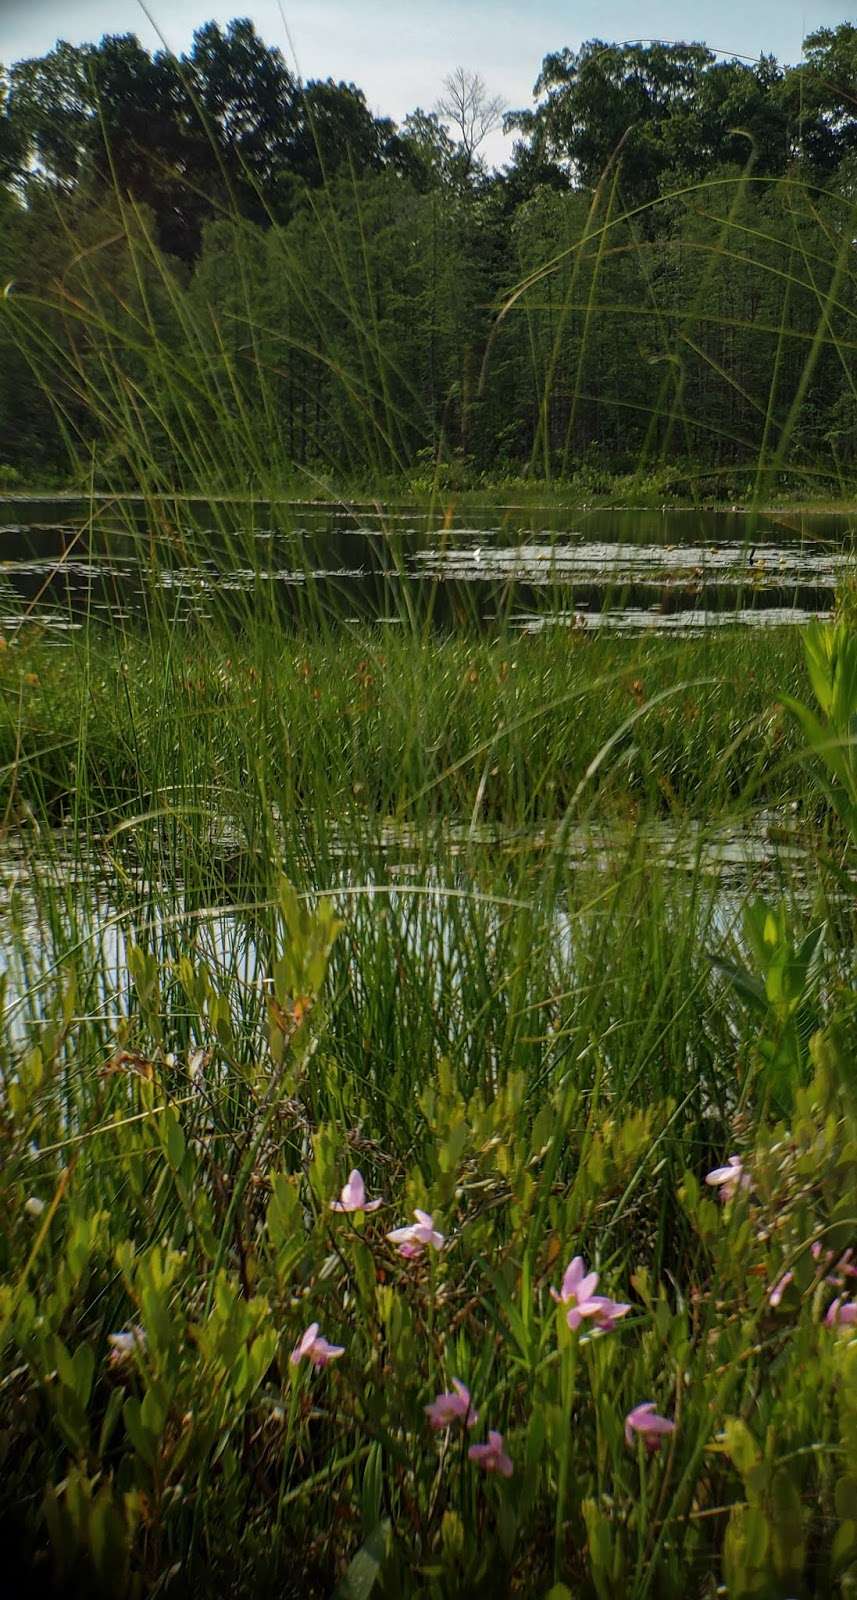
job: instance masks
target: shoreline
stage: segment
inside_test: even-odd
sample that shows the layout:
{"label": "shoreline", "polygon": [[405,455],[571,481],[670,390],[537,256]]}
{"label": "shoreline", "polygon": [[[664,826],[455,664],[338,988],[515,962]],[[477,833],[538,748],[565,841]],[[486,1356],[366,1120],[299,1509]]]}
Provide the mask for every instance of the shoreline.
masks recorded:
{"label": "shoreline", "polygon": [[497,499],[490,489],[459,489],[433,493],[395,492],[385,495],[333,493],[323,498],[284,494],[254,496],[245,492],[226,493],[178,492],[167,491],[145,494],[134,491],[17,489],[0,493],[0,507],[47,502],[51,504],[112,504],[182,503],[204,505],[265,504],[297,509],[376,509],[396,506],[457,505],[468,507],[488,506],[501,512],[567,509],[580,513],[608,512],[617,513],[646,512],[667,515],[694,511],[711,515],[768,516],[784,514],[846,516],[857,515],[857,501],[787,501],[757,505],[745,502],[711,503],[682,500],[659,504],[607,500],[583,501],[560,493],[542,498],[507,501]]}

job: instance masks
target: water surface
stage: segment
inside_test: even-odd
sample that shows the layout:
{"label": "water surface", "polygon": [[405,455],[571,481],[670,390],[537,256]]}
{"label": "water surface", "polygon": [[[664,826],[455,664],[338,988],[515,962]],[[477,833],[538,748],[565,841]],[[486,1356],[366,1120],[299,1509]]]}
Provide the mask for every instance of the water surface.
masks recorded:
{"label": "water surface", "polygon": [[25,618],[39,622],[57,642],[90,617],[123,623],[145,615],[153,606],[180,624],[226,607],[239,616],[247,605],[287,615],[312,606],[331,616],[394,622],[414,613],[442,626],[509,624],[527,631],[553,627],[676,633],[734,624],[746,627],[794,624],[831,613],[837,588],[853,568],[857,525],[851,516],[826,513],[755,513],[498,506],[429,512],[416,506],[358,507],[187,501],[147,505],[132,499],[83,501],[8,497],[0,500],[0,627],[9,632]]}

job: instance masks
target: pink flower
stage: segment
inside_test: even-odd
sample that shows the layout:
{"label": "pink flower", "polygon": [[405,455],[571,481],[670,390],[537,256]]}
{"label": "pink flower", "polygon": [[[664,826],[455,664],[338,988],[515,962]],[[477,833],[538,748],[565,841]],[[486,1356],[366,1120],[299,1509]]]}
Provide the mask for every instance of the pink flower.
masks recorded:
{"label": "pink flower", "polygon": [[625,1420],[625,1436],[627,1444],[633,1448],[635,1435],[639,1435],[644,1440],[647,1450],[656,1451],[661,1447],[662,1436],[672,1433],[675,1428],[675,1422],[656,1413],[654,1401],[639,1404],[628,1413]]}
{"label": "pink flower", "polygon": [[595,1325],[596,1332],[606,1333],[612,1331],[617,1321],[626,1315],[632,1308],[630,1304],[616,1302],[606,1297],[594,1296],[590,1301],[591,1305],[595,1300],[600,1302],[598,1309],[592,1315],[592,1319]]}
{"label": "pink flower", "polygon": [[594,1294],[600,1276],[595,1272],[587,1273],[582,1257],[576,1255],[566,1269],[559,1294],[553,1287],[550,1292],[555,1301],[568,1308],[567,1315],[568,1326],[573,1330],[577,1329],[584,1319],[591,1318],[599,1332],[611,1331],[615,1323],[631,1309],[630,1305],[614,1302],[607,1297]]}
{"label": "pink flower", "polygon": [[787,1271],[776,1283],[772,1288],[769,1294],[769,1303],[771,1307],[775,1308],[779,1306],[784,1292],[793,1281],[794,1275],[792,1271]]}
{"label": "pink flower", "polygon": [[331,1345],[324,1337],[319,1335],[319,1324],[315,1321],[307,1328],[300,1341],[290,1355],[290,1364],[297,1365],[305,1355],[314,1366],[323,1367],[330,1361],[344,1354],[344,1348]]}
{"label": "pink flower", "polygon": [[489,1430],[487,1443],[471,1445],[468,1450],[468,1458],[487,1472],[498,1472],[507,1478],[511,1477],[513,1470],[513,1463],[503,1448],[503,1435],[497,1431]]}
{"label": "pink flower", "polygon": [[378,1209],[383,1203],[381,1197],[367,1202],[363,1177],[358,1169],[353,1169],[349,1175],[349,1179],[341,1191],[340,1199],[330,1202],[330,1209],[335,1212],[348,1213],[359,1211],[369,1212]]}
{"label": "pink flower", "polygon": [[742,1159],[738,1156],[729,1156],[726,1166],[714,1169],[706,1175],[705,1181],[708,1185],[720,1187],[721,1199],[725,1202],[730,1201],[738,1190],[748,1190],[751,1185],[750,1177],[744,1170]]}
{"label": "pink flower", "polygon": [[424,1408],[433,1428],[437,1430],[451,1425],[460,1419],[468,1429],[474,1426],[478,1420],[478,1414],[472,1404],[470,1393],[466,1386],[457,1379],[452,1379],[452,1392],[440,1392],[433,1403]]}
{"label": "pink flower", "polygon": [[389,1241],[399,1246],[399,1253],[409,1259],[413,1259],[421,1254],[426,1244],[437,1250],[443,1247],[445,1240],[443,1235],[435,1229],[432,1215],[415,1208],[414,1214],[418,1220],[416,1224],[389,1232],[386,1236]]}
{"label": "pink flower", "polygon": [[827,1326],[841,1326],[857,1324],[857,1301],[848,1301],[837,1297],[829,1307],[824,1320]]}
{"label": "pink flower", "polygon": [[[844,1287],[845,1279],[857,1277],[857,1270],[852,1263],[853,1251],[849,1246],[836,1261],[826,1281],[837,1287]],[[832,1261],[834,1252],[830,1252],[827,1259]]]}

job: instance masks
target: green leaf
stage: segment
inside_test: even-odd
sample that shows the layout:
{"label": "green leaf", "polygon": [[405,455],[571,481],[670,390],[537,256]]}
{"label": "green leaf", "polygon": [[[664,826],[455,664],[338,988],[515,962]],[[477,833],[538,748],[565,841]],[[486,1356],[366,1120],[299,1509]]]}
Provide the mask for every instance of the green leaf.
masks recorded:
{"label": "green leaf", "polygon": [[528,1477],[536,1471],[544,1453],[546,1438],[545,1420],[540,1406],[534,1406],[530,1418],[527,1431],[526,1448],[526,1464]]}
{"label": "green leaf", "polygon": [[709,957],[712,967],[724,977],[743,1001],[762,1014],[767,1011],[767,1000],[764,984],[746,969],[734,962],[718,957]]}
{"label": "green leaf", "polygon": [[467,1123],[462,1120],[457,1123],[440,1149],[438,1159],[441,1172],[448,1172],[456,1170],[467,1141],[469,1130]]}
{"label": "green leaf", "polygon": [[857,1522],[850,1519],[841,1523],[834,1537],[831,1552],[831,1560],[834,1572],[851,1565],[857,1558]]}
{"label": "green leaf", "polygon": [[726,1452],[743,1479],[762,1462],[761,1451],[745,1423],[739,1418],[731,1418],[726,1421],[724,1429],[724,1440]]}
{"label": "green leaf", "polygon": [[177,1171],[181,1166],[186,1149],[184,1136],[177,1116],[173,1108],[169,1107],[164,1114],[163,1129],[163,1139],[169,1160],[173,1168]]}
{"label": "green leaf", "polygon": [[335,1593],[335,1600],[368,1600],[377,1581],[387,1548],[391,1524],[388,1518],[377,1524],[351,1561],[347,1570]]}
{"label": "green leaf", "polygon": [[780,1467],[774,1472],[770,1494],[772,1527],[771,1532],[772,1561],[775,1572],[782,1579],[798,1579],[802,1576],[804,1564],[803,1512],[799,1490],[785,1468]]}
{"label": "green leaf", "polygon": [[111,1392],[102,1422],[98,1443],[98,1456],[102,1457],[107,1449],[123,1406],[125,1395],[123,1388],[117,1385]]}
{"label": "green leaf", "polygon": [[83,1409],[87,1407],[90,1397],[95,1367],[95,1354],[91,1344],[83,1344],[77,1348],[71,1360],[72,1376],[72,1384],[76,1395]]}
{"label": "green leaf", "polygon": [[381,1445],[375,1441],[370,1447],[363,1473],[361,1492],[361,1514],[364,1528],[374,1531],[380,1523],[380,1519],[383,1489],[383,1455]]}
{"label": "green leaf", "polygon": [[835,1487],[835,1503],[837,1514],[842,1521],[852,1521],[857,1528],[857,1478],[853,1475],[846,1475],[839,1480]]}
{"label": "green leaf", "polygon": [[140,1402],[132,1397],[125,1401],[123,1409],[123,1418],[128,1436],[138,1455],[153,1470],[157,1459],[157,1440],[144,1425],[141,1418],[141,1409]]}

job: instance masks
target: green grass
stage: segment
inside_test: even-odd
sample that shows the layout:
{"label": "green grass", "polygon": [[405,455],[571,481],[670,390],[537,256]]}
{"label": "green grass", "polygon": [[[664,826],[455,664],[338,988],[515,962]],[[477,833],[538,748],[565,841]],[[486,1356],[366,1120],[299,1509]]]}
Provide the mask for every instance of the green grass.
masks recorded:
{"label": "green grass", "polygon": [[[464,512],[490,505],[512,503],[517,507],[572,510],[600,508],[681,509],[699,508],[760,514],[780,509],[809,514],[852,514],[857,508],[857,486],[850,481],[820,474],[809,489],[803,475],[792,479],[785,471],[760,500],[752,469],[714,471],[691,462],[644,475],[583,468],[570,476],[543,478],[536,473],[470,472],[464,469],[342,476],[323,470],[294,477],[286,470],[270,487],[271,498],[284,503],[330,505],[423,505]],[[0,501],[91,495],[91,476],[78,466],[37,479],[17,477],[0,480]],[[221,486],[203,479],[196,490],[201,499],[216,500]],[[124,492],[105,487],[95,493],[111,501]],[[135,490],[123,491],[133,499]]]}
{"label": "green grass", "polygon": [[105,827],[125,814],[181,803],[215,810],[245,833],[273,801],[283,816],[334,816],[352,826],[368,815],[419,825],[429,816],[523,828],[585,815],[597,799],[600,813],[633,819],[646,812],[715,819],[743,806],[807,801],[807,776],[796,758],[800,743],[779,705],[782,693],[797,693],[802,680],[801,645],[795,629],[751,630],[690,639],[592,637],[563,627],[534,636],[444,634],[414,638],[407,629],[360,626],[301,631],[248,620],[244,627],[204,626],[124,635],[91,629],[60,650],[24,633],[0,655],[0,766],[5,814],[11,820],[24,803],[56,816],[73,814]]}

